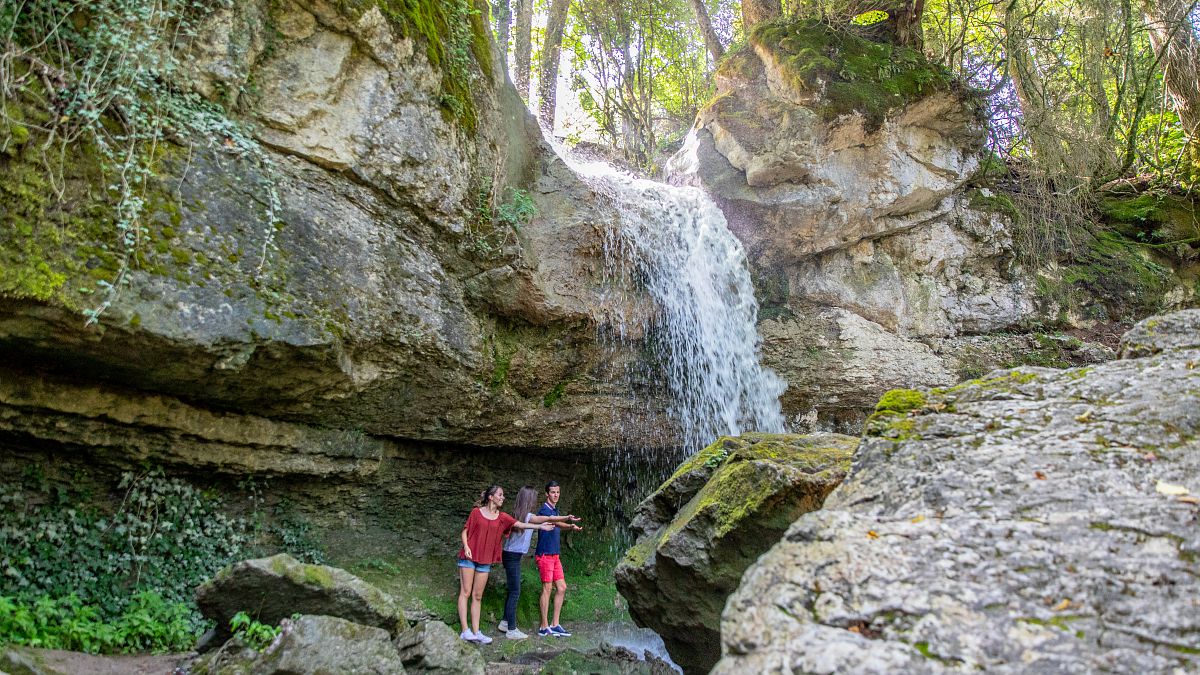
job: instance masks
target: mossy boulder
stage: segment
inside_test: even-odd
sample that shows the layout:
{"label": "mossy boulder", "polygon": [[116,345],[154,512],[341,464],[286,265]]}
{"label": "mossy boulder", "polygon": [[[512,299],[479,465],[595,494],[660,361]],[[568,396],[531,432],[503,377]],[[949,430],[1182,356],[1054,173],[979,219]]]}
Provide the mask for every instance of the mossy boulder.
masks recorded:
{"label": "mossy boulder", "polygon": [[652,628],[662,636],[672,658],[688,672],[707,670],[719,659],[719,619],[726,599],[739,582],[743,571],[782,536],[787,527],[800,515],[820,508],[825,496],[845,478],[858,439],[826,433],[808,435],[752,434],[722,438],[689,459],[657,490],[638,507],[633,526],[641,536],[616,569],[617,588],[628,601],[631,616],[640,625]]}
{"label": "mossy boulder", "polygon": [[206,643],[215,647],[230,637],[229,622],[234,615],[243,611],[262,623],[273,624],[296,613],[332,616],[368,626],[373,626],[394,633],[407,626],[402,612],[393,598],[365,581],[341,569],[322,565],[303,564],[285,553],[266,558],[241,561],[221,570],[214,578],[197,589],[196,599],[202,615],[216,622],[215,635]]}
{"label": "mossy boulder", "polygon": [[202,658],[189,669],[197,675],[215,675],[219,673],[253,673],[263,675],[316,675],[330,673],[365,675],[388,674],[401,675],[405,672],[400,655],[391,642],[388,631],[330,616],[303,616],[282,621],[280,636],[275,641],[260,652],[246,647],[235,639],[225,647]]}

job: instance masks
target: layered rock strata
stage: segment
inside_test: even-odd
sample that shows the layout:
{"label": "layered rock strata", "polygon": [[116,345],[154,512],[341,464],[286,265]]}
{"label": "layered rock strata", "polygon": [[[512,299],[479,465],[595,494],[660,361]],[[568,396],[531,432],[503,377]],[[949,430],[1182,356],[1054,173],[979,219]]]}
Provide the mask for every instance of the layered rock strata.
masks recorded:
{"label": "layered rock strata", "polygon": [[1144,320],[1124,337],[1121,360],[1069,371],[1035,368],[1001,371],[950,388],[902,392],[886,397],[860,445],[851,474],[827,499],[822,510],[800,517],[777,545],[748,570],[722,617],[723,656],[714,673],[807,672],[818,673],[1100,671],[1177,672],[1195,670],[1200,649],[1200,584],[1195,573],[1200,495],[1200,309]]}

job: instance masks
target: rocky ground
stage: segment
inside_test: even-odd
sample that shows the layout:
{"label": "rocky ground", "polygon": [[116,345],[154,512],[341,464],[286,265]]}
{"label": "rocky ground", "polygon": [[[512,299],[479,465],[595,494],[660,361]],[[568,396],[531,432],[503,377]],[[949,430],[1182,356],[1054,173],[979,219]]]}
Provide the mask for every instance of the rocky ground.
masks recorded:
{"label": "rocky ground", "polygon": [[869,424],[849,478],[827,498],[824,509],[801,517],[778,544],[747,572],[722,618],[723,657],[714,672],[917,673],[986,669],[990,672],[1184,672],[1200,667],[1200,577],[1196,572],[1200,535],[1200,310],[1190,310],[1141,321],[1122,341],[1120,361],[1066,370],[1031,368],[1001,371],[946,389],[905,392],[886,398]]}
{"label": "rocky ground", "polygon": [[486,617],[481,629],[495,640],[486,646],[462,642],[454,629],[420,611],[400,610],[400,602],[378,588],[338,568],[300,563],[285,554],[267,558],[243,561],[226,568],[196,592],[204,616],[225,627],[236,612],[246,611],[264,624],[283,626],[281,634],[268,646],[249,648],[244,638],[227,630],[209,632],[197,646],[201,653],[130,656],[103,656],[14,646],[0,652],[0,671],[17,675],[51,675],[98,672],[104,675],[165,675],[171,673],[253,672],[258,673],[458,673],[463,675],[583,672],[627,675],[675,673],[665,656],[661,641],[651,632],[622,622],[568,621],[572,637],[510,640],[496,630],[494,617]]}

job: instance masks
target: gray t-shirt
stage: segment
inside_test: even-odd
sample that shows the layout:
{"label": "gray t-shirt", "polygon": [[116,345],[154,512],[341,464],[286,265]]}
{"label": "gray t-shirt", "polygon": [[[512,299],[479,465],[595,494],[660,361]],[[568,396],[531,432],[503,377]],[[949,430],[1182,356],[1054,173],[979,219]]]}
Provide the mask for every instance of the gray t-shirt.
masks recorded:
{"label": "gray t-shirt", "polygon": [[[503,550],[507,552],[526,554],[530,547],[533,530],[529,529],[522,530],[514,528],[512,534],[504,541]],[[527,513],[524,519],[527,524],[534,513]]]}

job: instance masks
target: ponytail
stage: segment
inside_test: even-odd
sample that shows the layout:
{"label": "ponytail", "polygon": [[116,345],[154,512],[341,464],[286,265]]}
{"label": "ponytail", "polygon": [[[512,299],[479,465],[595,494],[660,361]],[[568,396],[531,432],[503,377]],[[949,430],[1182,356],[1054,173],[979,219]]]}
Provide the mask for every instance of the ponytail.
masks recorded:
{"label": "ponytail", "polygon": [[480,508],[486,505],[490,496],[491,496],[503,487],[493,484],[483,491],[474,505],[475,507]]}

